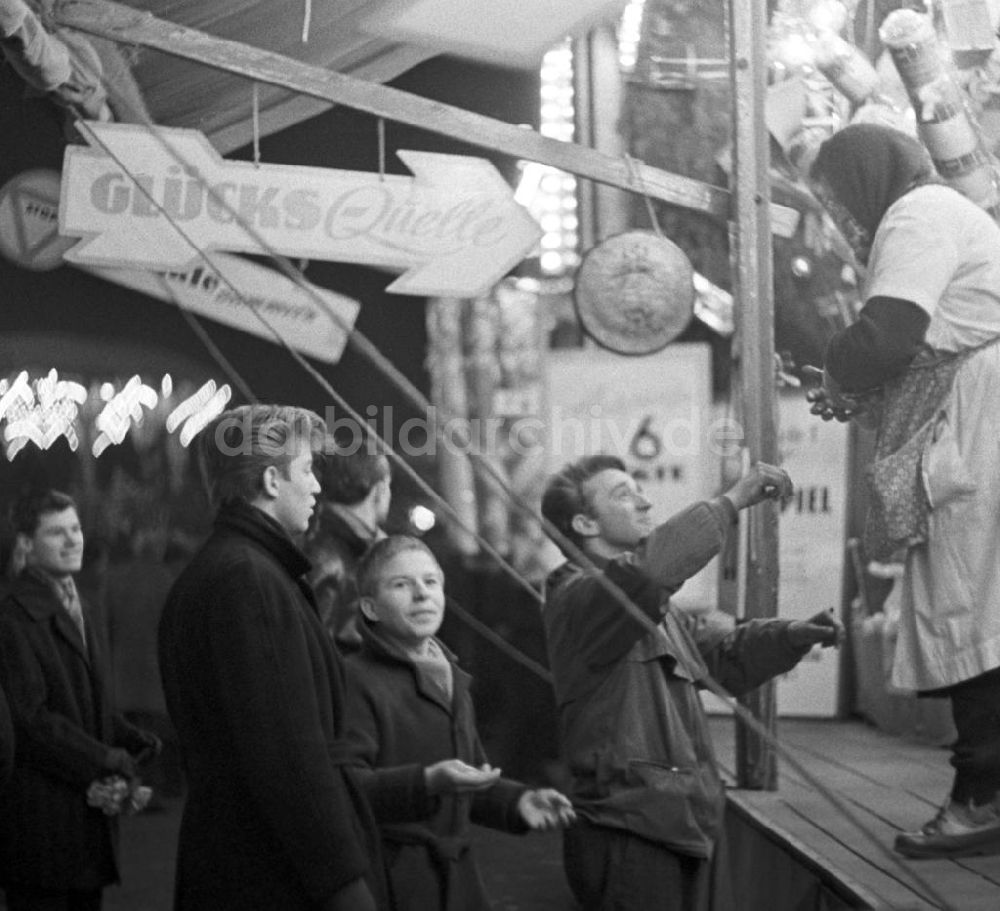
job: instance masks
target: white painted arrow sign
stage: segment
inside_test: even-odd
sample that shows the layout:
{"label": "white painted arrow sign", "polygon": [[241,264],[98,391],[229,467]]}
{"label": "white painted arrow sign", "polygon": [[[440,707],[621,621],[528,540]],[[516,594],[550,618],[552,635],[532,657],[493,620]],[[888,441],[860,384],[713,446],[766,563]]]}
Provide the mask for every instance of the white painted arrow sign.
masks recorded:
{"label": "white painted arrow sign", "polygon": [[91,147],[71,146],[66,149],[59,212],[59,233],[84,239],[65,254],[67,261],[98,266],[141,266],[153,269],[184,269],[196,259],[195,249],[281,254],[294,257],[352,262],[403,272],[387,289],[392,292],[423,296],[473,297],[484,293],[535,247],[542,231],[526,211],[514,202],[509,186],[490,162],[478,158],[413,151],[398,151],[413,177],[223,160],[199,131],[91,122],[85,125]]}
{"label": "white painted arrow sign", "polygon": [[284,275],[255,262],[223,253],[213,253],[186,271],[158,272],[136,268],[107,267],[78,263],[76,267],[118,285],[138,291],[153,298],[175,304],[185,310],[230,326],[277,344],[283,342],[295,349],[327,363],[338,363],[360,310],[358,302],[335,292],[303,282],[299,284]]}

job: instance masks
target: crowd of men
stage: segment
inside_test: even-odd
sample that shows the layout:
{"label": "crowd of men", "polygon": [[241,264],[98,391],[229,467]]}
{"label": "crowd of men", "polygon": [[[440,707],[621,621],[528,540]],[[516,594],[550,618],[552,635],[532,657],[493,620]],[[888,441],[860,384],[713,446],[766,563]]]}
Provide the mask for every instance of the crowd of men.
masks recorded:
{"label": "crowd of men", "polygon": [[[568,560],[547,580],[544,620],[569,780],[568,795],[507,779],[489,765],[476,728],[467,675],[437,635],[445,610],[444,577],[438,560],[422,541],[382,531],[389,507],[391,478],[386,457],[362,452],[317,459],[330,446],[321,418],[299,407],[255,405],[226,411],[198,436],[198,457],[217,516],[210,536],[170,586],[158,625],[158,655],[166,706],[183,757],[186,796],[178,843],[174,906],[178,911],[488,909],[469,837],[471,821],[514,832],[564,827],[566,877],[584,909],[674,907],[680,911],[729,907],[722,823],[723,796],[697,689],[709,674],[738,693],[794,666],[814,645],[838,645],[844,631],[828,613],[803,621],[756,621],[726,634],[708,630],[670,605],[670,594],[718,552],[741,510],[792,491],[781,469],[757,464],[727,492],[656,525],[641,489],[619,460],[604,455],[581,459],[551,478],[541,508]],[[84,538],[74,500],[50,489],[19,501],[13,519],[24,566],[0,607],[0,770],[5,780],[0,817],[0,879],[10,911],[95,911],[105,887],[118,881],[118,817],[145,805],[139,772],[156,763],[163,739],[131,723],[112,706],[105,642],[73,584],[83,559]]]}

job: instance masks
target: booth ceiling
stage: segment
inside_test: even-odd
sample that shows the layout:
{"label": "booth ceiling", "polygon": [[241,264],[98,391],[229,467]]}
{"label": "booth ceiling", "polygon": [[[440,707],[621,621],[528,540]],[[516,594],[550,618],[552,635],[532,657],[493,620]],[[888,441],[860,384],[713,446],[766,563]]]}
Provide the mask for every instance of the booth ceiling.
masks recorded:
{"label": "booth ceiling", "polygon": [[[624,0],[427,0],[127,0],[127,4],[165,20],[372,82],[388,82],[426,59],[445,53],[509,67],[538,67],[546,50],[568,35],[577,34],[597,21],[622,11]],[[132,69],[154,122],[161,124],[202,130],[222,153],[250,143],[253,133],[253,86],[247,80],[145,48],[138,53]],[[260,134],[266,135],[323,112],[328,103],[262,84],[257,88]]]}

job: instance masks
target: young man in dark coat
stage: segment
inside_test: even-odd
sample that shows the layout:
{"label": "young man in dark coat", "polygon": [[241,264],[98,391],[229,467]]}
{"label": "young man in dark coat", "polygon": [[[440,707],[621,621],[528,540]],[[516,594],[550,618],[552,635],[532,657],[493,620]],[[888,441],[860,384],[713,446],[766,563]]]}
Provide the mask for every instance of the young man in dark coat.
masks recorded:
{"label": "young man in dark coat", "polygon": [[[541,512],[587,559],[582,561],[568,546],[567,561],[546,579],[544,621],[558,707],[562,748],[572,776],[571,794],[580,822],[564,836],[564,862],[569,883],[585,911],[656,908],[660,911],[726,911],[737,906],[727,893],[722,850],[724,795],[699,694],[701,682],[710,676],[736,696],[793,667],[814,645],[839,645],[844,629],[832,615],[820,614],[807,621],[751,620],[726,633],[703,626],[670,604],[670,595],[718,553],[739,512],[769,497],[789,496],[793,485],[784,470],[759,463],[721,497],[696,503],[659,525],[652,523],[651,504],[619,458],[598,454],[570,464],[548,481]],[[634,617],[612,592],[612,586],[646,619]]]}
{"label": "young man in dark coat", "polygon": [[0,882],[4,884],[9,911],[96,911],[101,905],[103,887],[119,881],[116,818],[88,804],[88,790],[95,781],[112,775],[135,778],[137,758],[157,752],[157,738],[130,725],[111,709],[107,685],[105,649],[77,594],[73,576],[81,568],[84,540],[73,499],[55,490],[29,495],[14,505],[13,524],[27,562],[0,607],[0,688],[6,692],[16,736],[16,754],[10,782],[0,796]]}
{"label": "young man in dark coat", "polygon": [[[368,804],[348,768],[343,733],[344,676],[341,660],[322,629],[312,591],[304,579],[311,565],[292,538],[306,531],[320,486],[313,472],[313,459],[326,434],[320,417],[300,408],[253,404],[223,413],[198,435],[199,453],[212,500],[220,507],[212,535],[172,587],[159,626],[159,656],[168,710],[177,731],[190,790],[180,831],[175,890],[175,911],[371,911],[384,906],[378,837]],[[412,796],[417,803],[428,798],[418,789]]]}
{"label": "young man in dark coat", "polygon": [[322,499],[306,537],[305,550],[313,565],[308,578],[316,593],[320,616],[324,626],[343,655],[355,651],[362,645],[358,629],[356,572],[358,564],[372,544],[385,536],[382,526],[388,517],[391,500],[391,467],[385,454],[371,452],[364,446],[359,449],[335,448],[324,456],[321,475]]}
{"label": "young man in dark coat", "polygon": [[[434,637],[444,617],[444,578],[438,562],[422,541],[406,536],[390,536],[375,544],[359,567],[362,650],[349,658],[348,736],[364,769],[363,779],[381,826],[394,911],[487,911],[490,907],[470,843],[470,822],[516,833],[571,823],[573,815],[568,799],[552,789],[530,790],[517,782],[500,778],[499,771],[489,768],[476,728],[468,674],[456,666],[454,656]],[[425,774],[431,791],[440,790],[436,778],[454,770],[446,763],[450,757],[465,766],[465,787],[449,787],[431,818],[418,822],[393,823],[386,818],[400,802],[399,785],[406,770]]]}

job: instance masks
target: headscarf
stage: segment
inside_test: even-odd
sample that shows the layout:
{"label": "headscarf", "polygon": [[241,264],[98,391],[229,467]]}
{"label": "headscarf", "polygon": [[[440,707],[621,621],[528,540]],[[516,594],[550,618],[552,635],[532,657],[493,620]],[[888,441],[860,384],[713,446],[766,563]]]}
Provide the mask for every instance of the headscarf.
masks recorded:
{"label": "headscarf", "polygon": [[939,181],[929,154],[919,141],[895,129],[877,124],[860,123],[847,125],[822,143],[810,169],[810,177],[820,198],[854,249],[863,264],[879,224],[889,207],[914,187]]}

